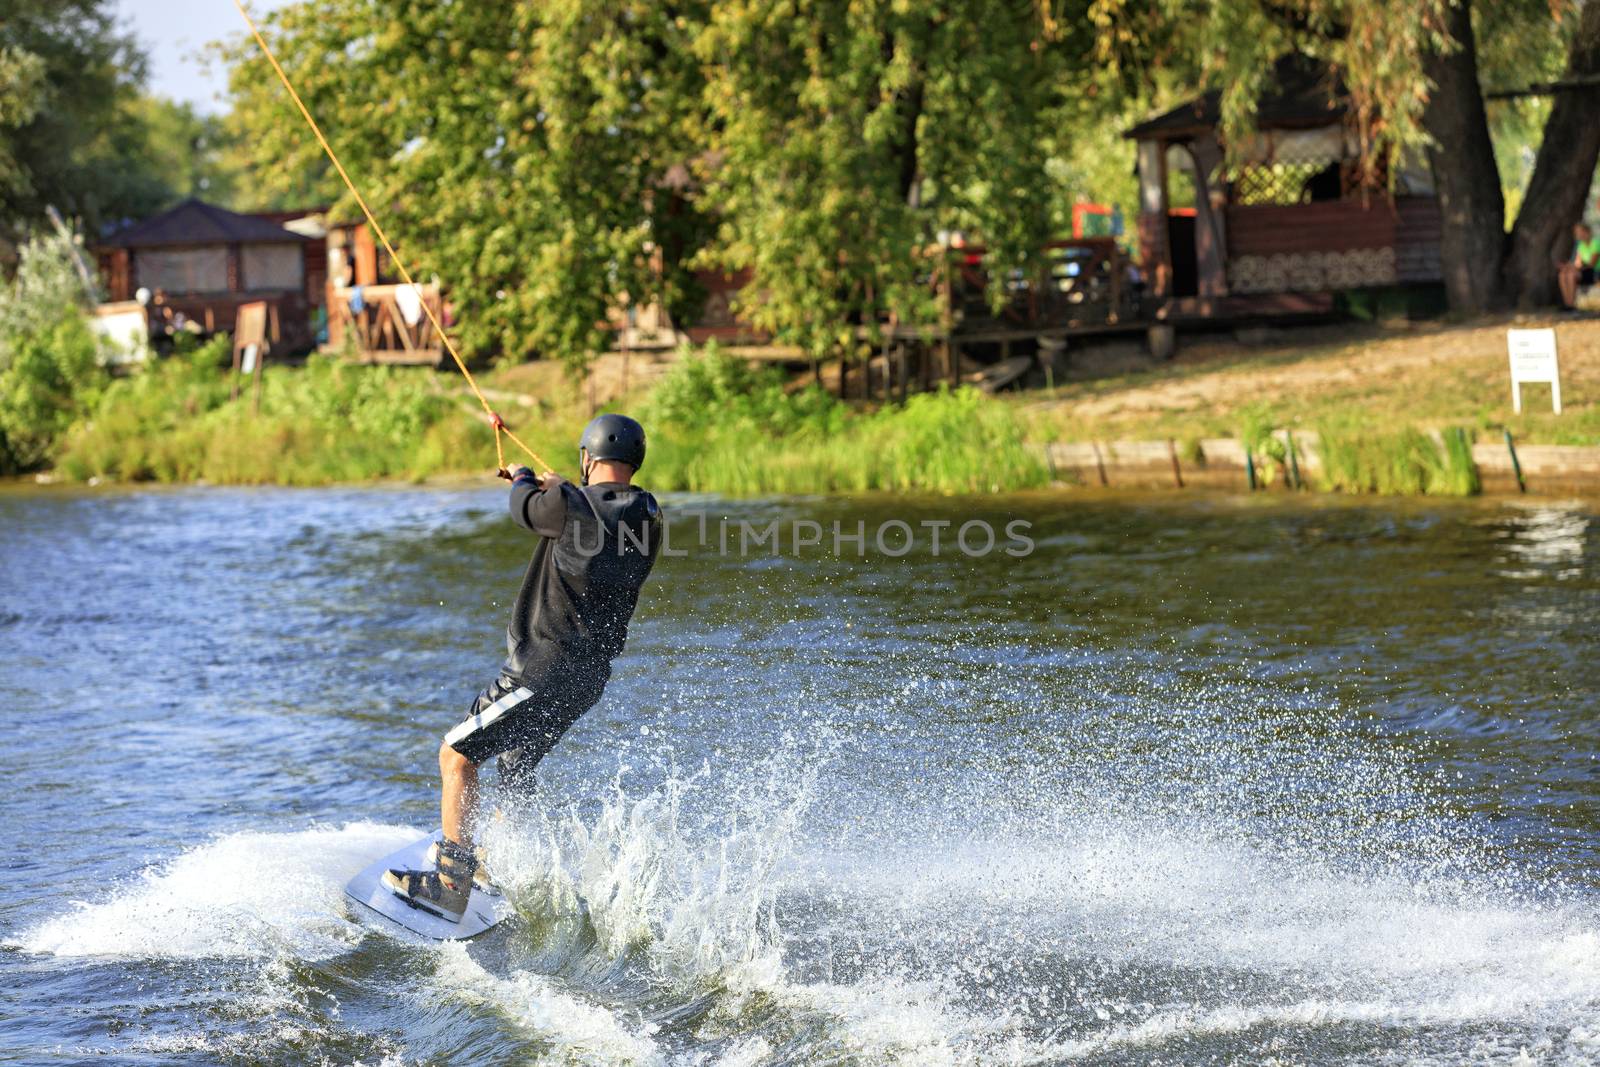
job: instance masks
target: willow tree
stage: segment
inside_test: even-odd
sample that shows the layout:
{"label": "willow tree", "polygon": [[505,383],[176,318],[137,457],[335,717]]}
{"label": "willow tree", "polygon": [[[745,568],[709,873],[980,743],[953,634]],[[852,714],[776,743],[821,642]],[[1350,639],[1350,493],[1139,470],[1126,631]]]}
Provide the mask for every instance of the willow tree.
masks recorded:
{"label": "willow tree", "polygon": [[[1554,298],[1554,256],[1562,250],[1566,228],[1581,215],[1600,148],[1600,4],[1560,0],[1233,0],[1225,3],[1163,0],[1154,6],[1132,0],[1095,0],[1094,12],[1104,58],[1126,64],[1178,61],[1198,68],[1204,83],[1221,89],[1224,131],[1238,144],[1250,125],[1252,109],[1275,57],[1294,49],[1319,58],[1344,79],[1364,152],[1370,160],[1385,152],[1425,150],[1431,163],[1443,217],[1442,258],[1451,305],[1465,312],[1548,302]],[[1509,232],[1485,89],[1520,89],[1539,81],[1555,82],[1533,173]]]}
{"label": "willow tree", "polygon": [[[437,273],[450,284],[464,348],[519,358],[538,352],[579,360],[608,340],[603,320],[618,300],[681,302],[686,288],[685,261],[696,245],[695,214],[664,186],[663,177],[692,150],[681,141],[686,109],[698,103],[702,82],[685,37],[697,24],[656,3],[561,0],[515,4],[418,4],[397,0],[303,0],[274,12],[263,28],[273,48],[415,276]],[[354,203],[329,175],[318,149],[252,41],[240,40],[230,49],[233,135],[256,162],[248,181],[261,194],[314,193],[334,203],[336,214],[357,218]],[[663,238],[681,248],[664,265],[659,254]]]}
{"label": "willow tree", "polygon": [[988,246],[995,279],[1030,263],[1047,235],[1052,196],[1041,143],[1056,85],[1047,25],[1031,7],[1001,0],[955,0],[926,4],[889,0],[823,0],[794,4],[743,2],[712,3],[709,21],[694,43],[706,77],[703,139],[716,150],[698,160],[711,208],[720,225],[706,259],[753,273],[743,311],[748,319],[817,355],[855,348],[860,326],[869,334],[887,317],[918,324],[937,318],[932,280],[940,235],[962,230]]}
{"label": "willow tree", "polygon": [[[559,354],[577,359],[608,340],[600,321],[619,297],[692,311],[691,265],[752,272],[743,310],[750,320],[817,355],[832,353],[887,317],[918,323],[935,318],[929,248],[943,231],[967,231],[985,242],[1002,268],[1025,265],[1045,237],[1051,197],[1040,144],[1057,87],[1047,17],[1009,0],[747,2],[720,0],[673,4],[580,0],[474,5],[422,5],[394,0],[300,0],[269,17],[265,31],[307,103],[415,266],[447,278],[460,310],[460,337],[474,351]],[[314,145],[249,41],[233,47],[234,134],[258,163],[249,177],[259,192],[276,197],[314,192],[339,200]]]}

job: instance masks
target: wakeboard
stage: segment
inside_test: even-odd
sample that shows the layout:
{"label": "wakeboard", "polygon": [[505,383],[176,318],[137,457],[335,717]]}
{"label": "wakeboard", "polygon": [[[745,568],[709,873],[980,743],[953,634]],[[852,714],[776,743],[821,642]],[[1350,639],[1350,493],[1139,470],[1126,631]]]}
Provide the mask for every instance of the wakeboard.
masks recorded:
{"label": "wakeboard", "polygon": [[480,935],[513,913],[514,907],[503,895],[489,892],[479,885],[473,887],[466,910],[458,922],[445,919],[411,903],[396,894],[382,883],[382,876],[388,869],[415,870],[433,869],[428,857],[430,847],[442,837],[442,831],[436,831],[393,853],[377,860],[357,874],[346,886],[346,894],[353,900],[409,932],[437,940],[461,940]]}

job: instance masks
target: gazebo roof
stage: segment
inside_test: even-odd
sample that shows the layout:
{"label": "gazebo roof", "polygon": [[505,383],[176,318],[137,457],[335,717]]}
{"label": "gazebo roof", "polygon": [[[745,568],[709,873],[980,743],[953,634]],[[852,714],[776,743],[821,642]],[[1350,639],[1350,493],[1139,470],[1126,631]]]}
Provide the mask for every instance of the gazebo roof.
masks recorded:
{"label": "gazebo roof", "polygon": [[310,239],[267,219],[233,212],[197,199],[190,199],[165,212],[126,227],[109,236],[101,244],[107,247],[140,248],[165,246],[250,243],[302,243]]}
{"label": "gazebo roof", "polygon": [[[1273,128],[1321,126],[1343,118],[1348,108],[1346,88],[1323,63],[1300,54],[1288,54],[1275,63],[1271,81],[1258,102],[1255,122],[1259,128]],[[1220,124],[1220,92],[1214,90],[1124,131],[1124,138],[1135,140],[1160,140],[1205,132]]]}

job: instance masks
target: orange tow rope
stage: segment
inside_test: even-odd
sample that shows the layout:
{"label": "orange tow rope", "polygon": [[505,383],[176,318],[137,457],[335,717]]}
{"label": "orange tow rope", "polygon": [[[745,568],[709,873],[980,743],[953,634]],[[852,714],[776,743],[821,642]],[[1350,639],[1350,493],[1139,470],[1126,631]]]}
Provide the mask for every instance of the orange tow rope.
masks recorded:
{"label": "orange tow rope", "polygon": [[[412,276],[398,256],[382,228],[299,95],[269,46],[240,0],[234,0],[235,5],[286,90],[360,208],[367,221],[406,284],[415,288]],[[504,458],[502,434],[518,446],[542,469],[553,470],[537,453],[515,435],[492,408],[433,310],[426,301],[420,301],[422,309],[474,394],[482,406],[495,432],[498,472],[503,476],[509,476]]]}

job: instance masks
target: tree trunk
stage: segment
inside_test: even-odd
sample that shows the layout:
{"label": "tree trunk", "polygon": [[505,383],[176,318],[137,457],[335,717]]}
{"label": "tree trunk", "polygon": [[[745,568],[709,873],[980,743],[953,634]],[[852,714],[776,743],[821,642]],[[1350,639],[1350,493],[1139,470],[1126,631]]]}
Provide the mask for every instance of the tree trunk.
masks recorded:
{"label": "tree trunk", "polygon": [[[1557,92],[1545,127],[1526,195],[1512,231],[1505,269],[1505,290],[1520,308],[1556,303],[1556,259],[1571,252],[1571,226],[1582,218],[1585,200],[1600,157],[1600,84]],[[1600,75],[1600,2],[1585,3],[1571,47],[1563,81],[1583,80]]]}
{"label": "tree trunk", "polygon": [[1457,311],[1482,312],[1503,304],[1502,264],[1507,244],[1504,228],[1504,202],[1479,81],[1469,0],[1461,0],[1448,11],[1448,32],[1457,45],[1450,53],[1429,55],[1425,68],[1434,85],[1422,123],[1435,142],[1428,151],[1442,216],[1441,257],[1445,287],[1452,307]]}

